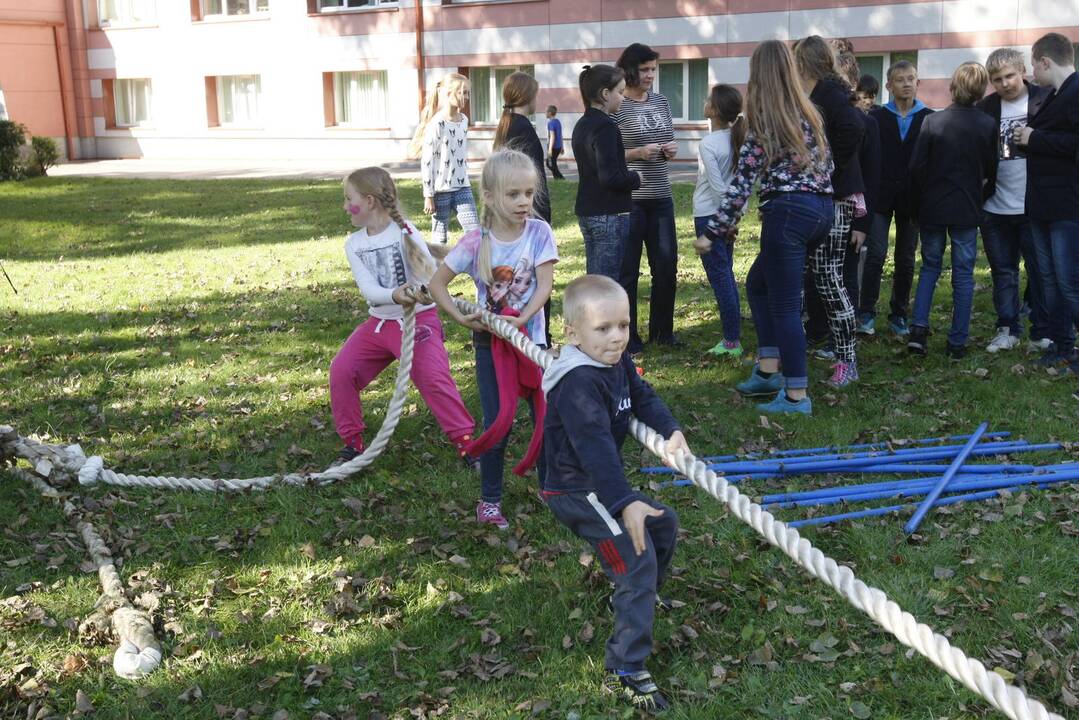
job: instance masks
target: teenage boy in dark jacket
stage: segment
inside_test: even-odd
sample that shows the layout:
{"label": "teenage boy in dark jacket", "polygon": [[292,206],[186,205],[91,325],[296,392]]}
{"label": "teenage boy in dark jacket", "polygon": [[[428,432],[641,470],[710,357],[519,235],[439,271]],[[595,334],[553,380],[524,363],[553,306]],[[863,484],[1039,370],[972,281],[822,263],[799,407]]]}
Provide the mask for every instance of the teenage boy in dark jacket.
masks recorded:
{"label": "teenage boy in dark jacket", "polygon": [[980,227],[984,249],[990,265],[993,284],[993,300],[997,316],[996,334],[986,349],[991,353],[1010,349],[1019,344],[1022,334],[1019,261],[1021,256],[1026,270],[1031,322],[1030,348],[1045,351],[1051,344],[1047,315],[1029,220],[1025,214],[1027,171],[1026,153],[1013,142],[1014,129],[1026,125],[1048,95],[1048,90],[1025,81],[1026,68],[1022,53],[1010,48],[1001,48],[993,51],[986,60],[986,69],[995,92],[977,103],[977,107],[991,117],[998,126],[998,167],[995,192],[984,204],[984,216]]}
{"label": "teenage boy in dark jacket", "polygon": [[1032,48],[1033,74],[1036,83],[1054,90],[1025,128],[1015,128],[1014,139],[1027,153],[1027,187],[1025,206],[1030,221],[1054,347],[1046,362],[1069,361],[1074,372],[1079,372],[1079,364],[1073,355],[1072,328],[1079,316],[1079,161],[1079,79],[1075,73],[1073,48],[1070,40],[1059,33],[1049,33],[1035,42]]}
{"label": "teenage boy in dark jacket", "polygon": [[604,570],[616,587],[613,595],[614,631],[606,646],[606,689],[623,697],[640,710],[659,711],[669,706],[644,665],[652,649],[652,629],[658,589],[662,585],[675,548],[678,524],[674,510],[630,488],[622,469],[621,447],[628,431],[631,413],[667,438],[667,451],[689,450],[676,421],[658,395],[639,376],[626,350],[629,339],[629,297],[615,280],[602,275],[585,275],[569,283],[563,297],[566,342],[557,361],[544,373],[543,388],[549,405],[544,423],[545,452],[550,466],[541,491],[554,516],[563,524],[594,547]]}
{"label": "teenage boy in dark jacket", "polygon": [[998,125],[973,105],[984,95],[989,75],[980,63],[966,61],[956,69],[951,82],[952,106],[926,118],[915,146],[910,169],[910,196],[921,232],[923,260],[917,287],[908,343],[908,350],[921,355],[926,355],[930,312],[935,287],[941,273],[945,242],[950,236],[953,311],[951,327],[947,339],[947,353],[953,360],[965,357],[974,290],[973,272],[977,256],[977,229],[983,213],[982,204],[993,192],[997,167]]}
{"label": "teenage boy in dark jacket", "polygon": [[862,277],[859,319],[862,332],[872,331],[880,289],[882,271],[888,248],[889,227],[894,214],[896,229],[896,241],[894,251],[895,266],[889,316],[891,330],[901,337],[908,333],[908,311],[918,240],[918,228],[909,208],[908,174],[910,159],[923,121],[932,111],[916,98],[918,80],[916,67],[906,59],[892,63],[887,72],[886,86],[893,98],[883,106],[874,108],[869,112],[877,120],[880,131],[882,157],[879,205],[874,211],[873,225],[867,241],[867,255]]}

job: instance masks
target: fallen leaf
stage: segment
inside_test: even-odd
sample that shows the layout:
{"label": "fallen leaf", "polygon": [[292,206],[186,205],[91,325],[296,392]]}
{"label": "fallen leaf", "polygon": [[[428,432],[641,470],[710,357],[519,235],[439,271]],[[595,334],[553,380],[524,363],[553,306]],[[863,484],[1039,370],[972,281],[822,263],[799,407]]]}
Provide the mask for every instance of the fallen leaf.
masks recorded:
{"label": "fallen leaf", "polygon": [[75,707],[77,712],[86,715],[94,713],[95,709],[88,696],[79,688],[76,693]]}
{"label": "fallen leaf", "polygon": [[303,545],[300,549],[300,553],[312,561],[316,559],[316,552],[313,543],[309,542]]}
{"label": "fallen leaf", "polygon": [[203,694],[202,690],[198,685],[194,685],[181,693],[177,698],[178,702],[187,703],[193,700],[198,700],[202,698]]}
{"label": "fallen leaf", "polygon": [[850,712],[852,716],[861,720],[865,720],[871,717],[871,711],[865,704],[856,701],[851,704],[850,708]]}
{"label": "fallen leaf", "polygon": [[934,578],[938,580],[952,578],[955,574],[955,570],[945,567],[935,566],[933,572]]}

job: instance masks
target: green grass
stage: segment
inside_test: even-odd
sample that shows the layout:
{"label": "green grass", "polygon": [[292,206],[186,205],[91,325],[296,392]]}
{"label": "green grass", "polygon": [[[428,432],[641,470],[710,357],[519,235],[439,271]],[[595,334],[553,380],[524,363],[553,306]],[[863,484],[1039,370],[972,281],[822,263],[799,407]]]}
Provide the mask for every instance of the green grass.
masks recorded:
{"label": "green grass", "polygon": [[[85,646],[68,626],[88,614],[99,592],[96,576],[81,569],[86,552],[60,510],[11,475],[0,471],[0,597],[19,596],[0,605],[0,717],[25,717],[30,701],[67,715],[82,689],[101,718],[231,718],[238,707],[268,719],[280,708],[296,717],[420,716],[441,711],[445,717],[622,717],[628,713],[597,693],[610,620],[602,605],[606,582],[579,542],[553,520],[521,479],[507,479],[508,534],[479,528],[471,518],[479,481],[461,469],[416,392],[385,456],[351,481],[318,490],[284,488],[241,497],[96,488],[83,494],[88,513],[120,560],[130,595],[160,601],[155,616],[166,658],[161,669],[139,684],[117,680],[108,665],[110,645]],[[366,312],[341,253],[346,226],[335,182],[40,180],[0,185],[0,255],[20,294],[0,286],[0,421],[60,443],[78,442],[117,469],[138,473],[243,477],[325,465],[338,450],[325,389],[329,360]],[[654,494],[678,510],[684,530],[669,591],[686,605],[657,618],[653,671],[676,702],[675,718],[975,718],[995,716],[986,704],[886,634],[697,490],[669,488]],[[859,346],[862,381],[844,393],[826,388],[827,366],[810,360],[814,418],[776,418],[767,423],[732,390],[746,367],[703,354],[720,336],[714,302],[690,245],[693,218],[681,214],[677,328],[688,349],[644,355],[646,375],[681,419],[697,454],[965,433],[983,420],[1033,440],[1075,440],[1074,380],[1039,372],[1020,350],[991,357],[980,350],[994,331],[988,272],[979,266],[970,358],[955,364],[944,359],[942,334],[934,335],[929,359],[915,360],[883,333]],[[1064,693],[1079,691],[1077,488],[1065,488],[936,512],[916,540],[905,540],[897,517],[806,531],[811,541],[992,668],[1000,666],[1066,718],[1079,718]],[[564,284],[583,271],[583,254],[572,210],[573,183],[555,183],[555,227],[563,260],[556,268],[555,316]],[[479,416],[471,352],[464,329],[447,327],[451,360],[466,402]],[[386,374],[364,394],[371,426],[378,427],[393,382]],[[757,225],[750,216],[737,243],[736,274],[743,279],[755,250]],[[422,217],[416,183],[401,183],[407,216]],[[950,302],[944,279],[932,323],[945,328]],[[744,486],[752,493],[809,483],[798,480]],[[29,701],[15,689],[34,677],[42,697]],[[651,461],[628,442],[627,469]],[[692,187],[678,185],[675,206],[687,209]],[[510,456],[524,452],[519,431]],[[935,579],[935,567],[955,574]]]}

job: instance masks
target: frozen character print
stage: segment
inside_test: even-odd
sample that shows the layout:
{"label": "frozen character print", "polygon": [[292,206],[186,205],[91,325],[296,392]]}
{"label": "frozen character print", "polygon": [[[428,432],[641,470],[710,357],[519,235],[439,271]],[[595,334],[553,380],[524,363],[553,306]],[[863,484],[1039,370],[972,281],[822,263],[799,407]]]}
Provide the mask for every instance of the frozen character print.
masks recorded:
{"label": "frozen character print", "polygon": [[514,280],[514,270],[511,266],[502,265],[492,268],[492,281],[488,288],[487,297],[487,307],[492,312],[497,313],[508,306],[510,288]]}
{"label": "frozen character print", "polygon": [[523,257],[517,262],[514,272],[513,279],[508,291],[507,304],[514,309],[519,311],[523,309],[527,303],[529,292],[532,286],[534,275],[534,266],[530,259]]}

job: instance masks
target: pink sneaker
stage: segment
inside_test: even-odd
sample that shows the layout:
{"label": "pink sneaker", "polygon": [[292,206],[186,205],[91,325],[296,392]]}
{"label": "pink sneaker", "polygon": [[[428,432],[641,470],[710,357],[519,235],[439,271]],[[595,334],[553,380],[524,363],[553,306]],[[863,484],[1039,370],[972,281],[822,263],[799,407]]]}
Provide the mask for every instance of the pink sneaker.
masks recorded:
{"label": "pink sneaker", "polygon": [[837,362],[831,366],[833,373],[832,377],[827,381],[830,386],[837,388],[842,388],[859,379],[857,367],[855,362],[846,363],[844,362]]}
{"label": "pink sneaker", "polygon": [[478,522],[493,524],[498,528],[503,530],[508,529],[509,524],[502,514],[500,503],[496,503],[486,502],[481,500],[476,508],[476,518]]}

